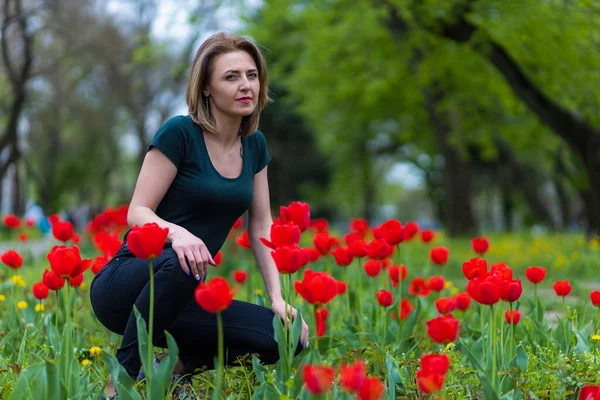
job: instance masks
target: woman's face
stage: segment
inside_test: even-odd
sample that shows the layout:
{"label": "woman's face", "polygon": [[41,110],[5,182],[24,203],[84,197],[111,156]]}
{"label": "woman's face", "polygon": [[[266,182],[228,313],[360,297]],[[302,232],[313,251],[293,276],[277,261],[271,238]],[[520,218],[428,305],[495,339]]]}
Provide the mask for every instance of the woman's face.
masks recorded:
{"label": "woman's face", "polygon": [[210,109],[212,114],[224,114],[230,116],[241,117],[250,115],[256,107],[260,90],[260,84],[257,67],[252,57],[246,51],[239,51],[219,55],[215,58],[214,65],[214,69],[208,85],[203,94],[210,97]]}

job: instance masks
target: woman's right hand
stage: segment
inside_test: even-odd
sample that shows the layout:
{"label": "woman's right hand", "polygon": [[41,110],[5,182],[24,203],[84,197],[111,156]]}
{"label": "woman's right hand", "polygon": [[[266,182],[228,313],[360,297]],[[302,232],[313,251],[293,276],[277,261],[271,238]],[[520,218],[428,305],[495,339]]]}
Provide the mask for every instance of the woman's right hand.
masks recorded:
{"label": "woman's right hand", "polygon": [[183,228],[171,232],[171,238],[172,247],[178,257],[181,267],[186,274],[194,276],[197,281],[204,280],[208,271],[208,264],[215,266],[216,264],[204,242],[199,238],[195,236],[185,229]]}

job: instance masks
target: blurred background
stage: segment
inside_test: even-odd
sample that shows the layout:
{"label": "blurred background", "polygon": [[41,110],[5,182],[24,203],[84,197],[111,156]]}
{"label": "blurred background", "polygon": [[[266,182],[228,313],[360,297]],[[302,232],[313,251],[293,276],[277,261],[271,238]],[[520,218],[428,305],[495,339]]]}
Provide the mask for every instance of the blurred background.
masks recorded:
{"label": "blurred background", "polygon": [[171,116],[187,113],[184,94],[192,56],[204,38],[221,29],[251,37],[260,44],[268,63],[273,101],[263,112],[260,125],[273,158],[269,171],[273,210],[294,200],[310,203],[313,217],[327,217],[333,225],[346,226],[350,217],[365,217],[375,224],[390,218],[417,221],[422,228],[444,229],[450,236],[465,236],[482,232],[565,231],[584,232],[590,237],[600,232],[600,2],[580,0],[263,0],[0,0],[0,212],[34,217],[61,212],[80,225],[106,207],[128,204],[147,146],[159,126]]}

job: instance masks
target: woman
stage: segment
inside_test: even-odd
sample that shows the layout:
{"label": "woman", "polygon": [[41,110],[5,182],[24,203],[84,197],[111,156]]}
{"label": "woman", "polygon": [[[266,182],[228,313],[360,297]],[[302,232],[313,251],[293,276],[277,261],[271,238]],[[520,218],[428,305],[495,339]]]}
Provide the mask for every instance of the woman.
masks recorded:
{"label": "woman", "polygon": [[[171,118],[157,132],[144,159],[128,212],[128,222],[130,226],[153,222],[169,230],[168,245],[154,262],[155,292],[154,343],[166,348],[164,330],[172,334],[178,344],[180,357],[173,373],[175,379],[200,367],[212,367],[217,350],[216,316],[204,311],[194,302],[194,292],[199,282],[206,278],[209,264],[215,265],[213,258],[221,247],[235,221],[248,209],[249,213],[248,232],[254,254],[271,301],[271,310],[248,303],[236,301],[222,314],[228,364],[247,353],[258,353],[263,362],[270,363],[277,361],[278,354],[272,326],[274,313],[284,318],[286,304],[282,298],[278,272],[268,250],[258,238],[270,236],[271,219],[267,170],[270,157],[263,134],[257,130],[260,113],[268,100],[267,69],[258,47],[247,39],[220,32],[207,39],[195,54],[186,91],[189,115]],[[116,255],[94,279],[90,290],[92,305],[98,318],[108,329],[124,336],[115,356],[131,377],[137,377],[141,366],[137,340],[136,320],[133,311],[134,304],[146,320],[149,313],[149,281],[147,261],[136,258],[128,249],[125,241]],[[308,343],[308,328],[304,322],[300,342],[306,347]],[[110,379],[105,392],[110,396],[116,396]]]}

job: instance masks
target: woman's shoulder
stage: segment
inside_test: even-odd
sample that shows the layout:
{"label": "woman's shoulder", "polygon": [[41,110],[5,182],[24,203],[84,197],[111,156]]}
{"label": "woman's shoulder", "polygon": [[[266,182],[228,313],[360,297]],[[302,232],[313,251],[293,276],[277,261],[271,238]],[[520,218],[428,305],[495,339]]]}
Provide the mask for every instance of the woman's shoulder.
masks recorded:
{"label": "woman's shoulder", "polygon": [[190,115],[178,115],[170,118],[162,124],[163,128],[171,129],[175,128],[176,129],[181,129],[188,130],[194,127],[194,124],[192,120]]}
{"label": "woman's shoulder", "polygon": [[255,130],[251,135],[247,136],[247,138],[248,142],[255,146],[257,146],[260,148],[266,146],[266,139],[263,133],[259,130]]}

